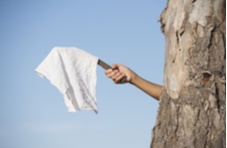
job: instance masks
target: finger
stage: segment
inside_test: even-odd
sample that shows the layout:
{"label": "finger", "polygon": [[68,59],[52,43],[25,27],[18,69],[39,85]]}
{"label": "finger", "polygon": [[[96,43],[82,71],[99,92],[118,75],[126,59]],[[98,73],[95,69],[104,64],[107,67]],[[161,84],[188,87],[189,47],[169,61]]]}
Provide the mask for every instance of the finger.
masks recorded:
{"label": "finger", "polygon": [[122,74],[120,72],[116,72],[112,77],[113,81],[114,80],[120,76]]}
{"label": "finger", "polygon": [[115,83],[125,83],[127,81],[122,81],[124,82],[120,81],[126,76],[122,73],[120,73],[115,79]]}
{"label": "finger", "polygon": [[118,72],[117,70],[113,70],[113,71],[107,74],[108,77],[112,79],[113,79]]}
{"label": "finger", "polygon": [[114,70],[112,69],[107,69],[105,72],[105,74],[108,74],[112,72]]}

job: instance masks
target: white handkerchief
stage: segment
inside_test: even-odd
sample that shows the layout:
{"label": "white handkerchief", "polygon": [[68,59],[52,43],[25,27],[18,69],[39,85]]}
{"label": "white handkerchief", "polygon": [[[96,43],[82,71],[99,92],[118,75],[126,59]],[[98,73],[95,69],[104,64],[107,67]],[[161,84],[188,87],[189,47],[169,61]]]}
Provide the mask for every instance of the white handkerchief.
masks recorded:
{"label": "white handkerchief", "polygon": [[97,77],[96,73],[98,58],[80,49],[73,47],[55,47],[36,69],[35,71],[42,77],[46,77],[53,85],[57,87],[59,91],[63,94],[66,106],[70,112],[74,112],[78,110],[94,110],[97,114],[96,91],[96,83]]}

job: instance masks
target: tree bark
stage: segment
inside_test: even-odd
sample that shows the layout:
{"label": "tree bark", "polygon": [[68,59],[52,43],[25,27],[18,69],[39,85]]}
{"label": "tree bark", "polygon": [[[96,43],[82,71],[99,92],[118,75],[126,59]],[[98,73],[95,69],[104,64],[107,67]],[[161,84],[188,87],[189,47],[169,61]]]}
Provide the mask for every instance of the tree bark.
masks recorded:
{"label": "tree bark", "polygon": [[164,89],[160,101],[160,105],[155,126],[153,129],[151,148],[226,148],[226,101],[226,84],[226,44],[226,0],[169,0],[166,7],[161,16],[160,22],[162,26],[162,30],[165,36],[166,42],[165,70],[164,77]]}

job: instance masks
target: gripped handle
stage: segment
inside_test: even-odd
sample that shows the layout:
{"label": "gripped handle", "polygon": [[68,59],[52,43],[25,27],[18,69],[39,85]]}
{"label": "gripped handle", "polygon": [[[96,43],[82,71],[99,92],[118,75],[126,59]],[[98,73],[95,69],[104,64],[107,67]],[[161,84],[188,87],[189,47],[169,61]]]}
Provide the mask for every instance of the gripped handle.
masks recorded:
{"label": "gripped handle", "polygon": [[[106,69],[111,69],[111,66],[106,63],[103,61],[99,59],[98,61],[98,65],[102,67],[103,69],[108,70]],[[126,77],[123,77],[120,81],[121,83],[126,82]]]}

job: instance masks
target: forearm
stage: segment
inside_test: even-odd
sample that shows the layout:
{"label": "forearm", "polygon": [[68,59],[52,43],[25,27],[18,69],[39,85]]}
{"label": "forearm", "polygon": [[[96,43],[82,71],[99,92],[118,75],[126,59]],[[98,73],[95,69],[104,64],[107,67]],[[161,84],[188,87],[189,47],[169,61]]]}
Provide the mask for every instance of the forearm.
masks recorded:
{"label": "forearm", "polygon": [[[111,69],[106,70],[106,75],[110,78],[117,84],[121,84],[129,82],[130,83],[134,85],[143,91],[157,100],[159,100],[162,90],[162,86],[155,84],[144,79],[139,76],[133,71],[127,67],[123,66],[125,65],[117,64],[113,64]],[[123,82],[122,80],[123,78]]]}
{"label": "forearm", "polygon": [[162,89],[163,89],[162,86],[159,85],[148,81],[144,79],[139,76],[136,76],[130,83],[137,87],[149,95],[157,100],[159,100],[159,99],[161,95]]}

